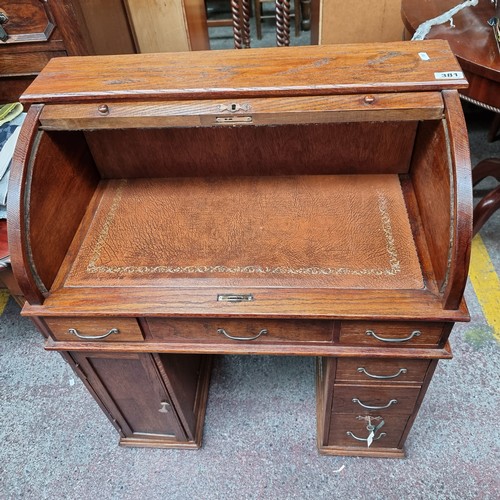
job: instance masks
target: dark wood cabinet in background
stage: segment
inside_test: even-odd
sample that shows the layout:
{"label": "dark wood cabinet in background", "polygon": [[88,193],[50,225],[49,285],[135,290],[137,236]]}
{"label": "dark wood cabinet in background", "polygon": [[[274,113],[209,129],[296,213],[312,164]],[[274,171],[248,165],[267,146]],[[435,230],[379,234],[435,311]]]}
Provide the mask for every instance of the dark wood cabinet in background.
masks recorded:
{"label": "dark wood cabinet in background", "polygon": [[127,8],[123,0],[8,0],[0,3],[0,11],[7,20],[1,24],[5,32],[4,39],[0,41],[0,102],[12,102],[17,100],[22,93],[50,59],[56,57],[101,54],[120,54],[137,52],[134,29],[127,12]]}
{"label": "dark wood cabinet in background", "polygon": [[0,41],[0,102],[9,102],[17,100],[20,95],[51,58],[72,55],[93,54],[93,49],[85,25],[82,21],[81,13],[78,3],[71,0],[11,0],[0,3],[0,8],[8,20],[1,25],[5,32],[4,41]]}

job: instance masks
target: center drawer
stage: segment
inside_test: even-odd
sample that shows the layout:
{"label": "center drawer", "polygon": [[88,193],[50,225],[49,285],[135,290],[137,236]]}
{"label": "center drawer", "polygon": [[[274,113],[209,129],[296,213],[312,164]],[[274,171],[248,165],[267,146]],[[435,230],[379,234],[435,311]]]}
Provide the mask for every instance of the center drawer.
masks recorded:
{"label": "center drawer", "polygon": [[249,342],[256,343],[279,342],[308,343],[312,342],[321,343],[333,343],[333,322],[317,320],[286,320],[264,319],[203,319],[197,320],[187,319],[147,318],[150,334],[153,339],[183,342],[192,341],[211,343],[226,343]]}

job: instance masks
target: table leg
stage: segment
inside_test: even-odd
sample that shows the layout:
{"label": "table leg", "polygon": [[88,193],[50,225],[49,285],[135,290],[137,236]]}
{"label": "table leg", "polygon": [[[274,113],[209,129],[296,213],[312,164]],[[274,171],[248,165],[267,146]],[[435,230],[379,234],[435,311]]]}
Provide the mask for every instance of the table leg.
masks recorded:
{"label": "table leg", "polygon": [[[489,192],[478,204],[475,208],[473,214],[473,234],[475,235],[492,215],[500,208],[500,185],[498,187]],[[474,186],[487,177],[491,176],[500,182],[500,158],[491,158],[479,162],[472,172],[472,178]]]}

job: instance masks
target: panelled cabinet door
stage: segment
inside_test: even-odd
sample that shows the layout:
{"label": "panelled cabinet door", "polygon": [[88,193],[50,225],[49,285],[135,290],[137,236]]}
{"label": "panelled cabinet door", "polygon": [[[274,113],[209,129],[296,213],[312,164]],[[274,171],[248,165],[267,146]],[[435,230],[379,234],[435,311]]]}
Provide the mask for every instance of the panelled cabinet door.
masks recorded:
{"label": "panelled cabinet door", "polygon": [[10,44],[15,43],[38,42],[45,42],[49,40],[51,35],[55,28],[54,18],[47,2],[39,0],[2,0],[0,3],[0,19],[1,25],[5,33],[1,33],[2,43]]}
{"label": "panelled cabinet door", "polygon": [[138,354],[70,353],[80,374],[92,388],[98,401],[107,411],[110,418],[121,431],[123,444],[134,444],[133,441],[140,441],[143,446],[147,446],[147,442],[179,442],[186,441],[186,436],[166,387],[163,379],[151,354]]}

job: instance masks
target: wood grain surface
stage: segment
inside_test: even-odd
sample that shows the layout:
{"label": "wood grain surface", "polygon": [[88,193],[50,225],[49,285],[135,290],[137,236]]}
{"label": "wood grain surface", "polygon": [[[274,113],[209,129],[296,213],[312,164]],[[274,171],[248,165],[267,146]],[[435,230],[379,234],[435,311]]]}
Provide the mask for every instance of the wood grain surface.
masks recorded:
{"label": "wood grain surface", "polygon": [[[305,124],[259,127],[237,126],[146,129],[114,129],[85,132],[86,138],[97,166],[103,178],[117,179],[122,178],[211,177],[352,174],[389,174],[408,173],[417,124],[413,121],[405,122],[388,122],[348,123]],[[190,147],[178,147],[187,143]]]}
{"label": "wood grain surface", "polygon": [[[104,101],[152,99],[181,99],[247,97],[346,94],[366,92],[437,90],[445,88],[463,88],[468,84],[464,78],[448,79],[436,79],[436,72],[460,72],[460,67],[449,51],[447,43],[439,40],[412,43],[403,42],[387,44],[344,45],[267,48],[241,51],[213,51],[208,58],[206,52],[201,51],[178,54],[157,54],[125,55],[52,60],[24,95],[23,102],[61,102]],[[429,59],[423,61],[418,52],[425,52]]]}

